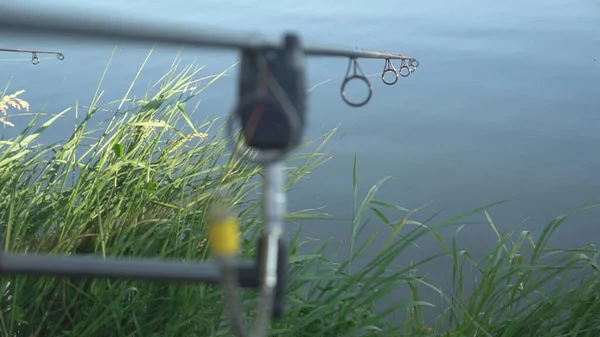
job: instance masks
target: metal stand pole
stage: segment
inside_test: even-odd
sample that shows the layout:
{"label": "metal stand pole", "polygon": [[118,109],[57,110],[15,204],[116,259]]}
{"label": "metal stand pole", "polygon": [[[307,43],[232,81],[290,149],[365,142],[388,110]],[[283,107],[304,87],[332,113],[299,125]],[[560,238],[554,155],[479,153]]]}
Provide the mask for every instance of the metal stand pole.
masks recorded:
{"label": "metal stand pole", "polygon": [[[284,273],[278,270],[281,264],[278,260],[281,255],[279,250],[281,237],[283,233],[284,218],[286,211],[286,201],[284,175],[284,164],[280,161],[269,163],[264,166],[263,199],[263,215],[265,223],[263,228],[262,239],[263,247],[260,258],[262,263],[259,263],[260,269],[260,274],[259,278],[262,285],[260,297],[259,310],[255,327],[255,332],[256,336],[261,336],[265,335],[274,311],[275,299],[278,302],[283,300],[275,297],[278,283],[284,281],[277,278]],[[281,308],[275,311],[281,312]]]}

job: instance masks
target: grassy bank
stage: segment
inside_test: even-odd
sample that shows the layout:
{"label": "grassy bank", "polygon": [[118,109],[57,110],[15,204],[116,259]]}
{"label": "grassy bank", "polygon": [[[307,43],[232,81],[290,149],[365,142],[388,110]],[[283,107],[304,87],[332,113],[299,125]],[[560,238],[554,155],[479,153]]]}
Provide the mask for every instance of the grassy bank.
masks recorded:
{"label": "grassy bank", "polygon": [[[600,332],[600,295],[596,248],[592,246],[551,249],[546,246],[553,233],[569,216],[561,216],[551,221],[544,232],[536,236],[526,232],[499,233],[483,207],[447,220],[422,223],[411,220],[412,211],[375,199],[381,180],[366,196],[356,195],[357,178],[352,183],[355,196],[354,217],[351,221],[352,241],[343,263],[335,262],[322,253],[328,245],[325,239],[312,253],[299,252],[305,238],[292,225],[290,280],[285,317],[272,326],[276,336],[597,336]],[[253,236],[261,226],[260,201],[252,194],[258,186],[258,168],[228,161],[228,148],[212,120],[196,126],[191,117],[195,107],[188,104],[203,88],[188,90],[200,85],[198,69],[188,67],[181,70],[173,69],[156,84],[153,94],[137,100],[126,99],[100,106],[97,98],[87,107],[78,107],[81,118],[65,142],[48,145],[39,140],[67,110],[50,118],[37,113],[19,136],[0,142],[0,218],[4,249],[8,251],[111,256],[139,256],[197,260],[208,259],[205,228],[207,203],[215,187],[228,187],[244,225],[244,255],[254,255]],[[4,336],[228,336],[220,290],[211,286],[119,281],[18,277],[1,277],[2,296],[0,328]],[[464,217],[480,214],[499,238],[485,258],[476,260],[457,244]],[[404,252],[425,236],[435,236],[445,253],[397,266]],[[326,156],[319,150],[295,156],[288,173],[288,188],[312,171]],[[418,272],[420,267],[441,258],[454,267],[448,281],[454,287],[442,290]],[[366,250],[377,233],[363,236],[368,223],[369,231],[384,227],[394,233],[361,268],[349,268]],[[433,305],[419,299],[419,290],[437,292],[443,303],[438,318],[425,317],[421,309]],[[375,310],[375,306],[401,286],[407,289],[409,300]],[[445,242],[435,231],[453,225],[456,229],[455,239]],[[288,214],[289,222],[297,224],[318,214],[303,212]],[[390,313],[406,312],[404,322],[389,321]],[[253,307],[253,294],[248,294],[248,310]],[[8,105],[7,109],[27,107]],[[468,281],[477,280],[471,288]]]}

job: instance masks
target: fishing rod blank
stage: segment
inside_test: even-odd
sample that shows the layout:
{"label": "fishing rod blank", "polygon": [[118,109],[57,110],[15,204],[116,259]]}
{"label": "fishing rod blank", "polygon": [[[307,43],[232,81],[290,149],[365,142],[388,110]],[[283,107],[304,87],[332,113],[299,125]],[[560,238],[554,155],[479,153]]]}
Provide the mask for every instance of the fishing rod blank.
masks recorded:
{"label": "fishing rod blank", "polygon": [[[98,15],[86,17],[81,15],[72,16],[50,13],[46,11],[3,3],[0,7],[0,13],[10,13],[0,20],[0,30],[41,34],[57,34],[68,36],[108,40],[112,42],[118,41],[134,43],[144,42],[149,43],[168,44],[177,46],[186,45],[198,47],[205,47],[229,49],[260,50],[278,48],[282,46],[280,42],[253,34],[216,33],[214,28],[195,28],[184,25],[159,21],[146,21],[129,17],[97,14]],[[411,60],[411,57],[358,49],[350,49],[314,43],[304,45],[304,53],[311,55],[358,58]]]}
{"label": "fishing rod blank", "polygon": [[63,54],[59,52],[45,51],[30,50],[18,49],[12,49],[0,48],[0,52],[26,53],[30,53],[32,56],[31,60],[32,64],[37,65],[38,65],[40,61],[37,55],[40,54],[45,54],[56,55],[57,59],[62,61],[65,58]]}
{"label": "fishing rod blank", "polygon": [[[8,4],[0,4],[0,12],[11,13],[0,21],[0,31],[9,31],[26,32],[40,34],[57,34],[69,36],[135,43],[156,43],[179,46],[184,45],[215,48],[236,49],[243,51],[257,51],[276,50],[282,47],[280,42],[253,34],[244,35],[236,34],[214,33],[214,29],[192,29],[188,26],[154,21],[146,21],[130,18],[98,15],[94,17],[70,16],[55,14],[29,8],[24,8]],[[388,65],[391,65],[391,60],[401,60],[401,65],[396,74],[406,78],[417,69],[419,63],[415,58],[399,54],[384,53],[364,50],[357,48],[352,49],[314,43],[303,45],[303,52],[307,55],[339,57],[348,57],[350,61],[348,72],[343,80],[340,91],[343,101],[353,107],[360,107],[366,105],[371,99],[374,90],[368,79],[357,64],[357,59],[361,58],[370,59],[381,59],[385,60],[384,73],[389,72]],[[357,80],[367,84],[368,96],[363,102],[352,102],[346,97],[345,88],[351,80]],[[389,83],[384,78],[382,73],[382,80],[386,85],[391,85],[397,82]],[[354,69],[353,75],[349,74],[350,68]],[[109,20],[104,17],[114,17]]]}

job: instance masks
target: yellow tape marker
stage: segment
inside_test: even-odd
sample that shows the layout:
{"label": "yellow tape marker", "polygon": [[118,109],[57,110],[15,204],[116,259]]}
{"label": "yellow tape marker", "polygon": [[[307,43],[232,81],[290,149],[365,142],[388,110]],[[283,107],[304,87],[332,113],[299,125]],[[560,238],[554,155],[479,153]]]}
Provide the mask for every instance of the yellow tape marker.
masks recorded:
{"label": "yellow tape marker", "polygon": [[237,217],[228,215],[223,217],[218,216],[212,218],[209,224],[210,245],[212,253],[218,256],[231,256],[237,253],[240,247],[239,221]]}

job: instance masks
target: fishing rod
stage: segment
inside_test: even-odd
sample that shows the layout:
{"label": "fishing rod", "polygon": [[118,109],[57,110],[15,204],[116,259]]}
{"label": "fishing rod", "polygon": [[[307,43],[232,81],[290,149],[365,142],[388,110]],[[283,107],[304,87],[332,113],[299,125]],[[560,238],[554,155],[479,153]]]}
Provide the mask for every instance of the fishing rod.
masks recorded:
{"label": "fishing rod", "polygon": [[[0,4],[0,12],[7,13],[0,22],[0,31],[51,35],[55,34],[72,37],[133,43],[155,43],[180,47],[184,45],[194,47],[243,50],[261,52],[281,48],[281,42],[254,34],[217,33],[214,28],[202,27],[194,29],[186,25],[161,21],[152,21],[113,15],[88,17],[57,14],[44,10],[29,8],[7,4]],[[358,48],[351,49],[318,43],[305,43],[302,48],[305,55],[329,57],[346,57],[351,59],[341,88],[342,98],[348,105],[355,107],[364,106],[372,98],[373,88],[357,62],[357,58],[374,59],[381,59],[385,61],[382,77],[382,81],[387,85],[395,85],[400,77],[407,77],[418,68],[419,63],[415,58],[403,55],[363,50]],[[363,102],[352,102],[346,97],[345,90],[349,81],[360,81],[367,85],[368,95]],[[398,70],[392,65],[391,60],[397,60],[401,62]],[[395,75],[391,81],[383,78],[390,74]]]}
{"label": "fishing rod", "polygon": [[[307,96],[305,60],[307,55],[341,57],[348,58],[349,64],[341,88],[342,99],[349,105],[355,107],[364,106],[371,99],[373,87],[357,62],[359,58],[385,60],[382,82],[388,85],[394,85],[400,77],[406,77],[415,71],[419,64],[417,60],[409,56],[316,44],[304,44],[296,33],[286,33],[281,41],[264,39],[254,35],[211,33],[216,30],[203,30],[160,22],[145,22],[128,18],[108,20],[109,15],[97,15],[93,17],[71,17],[1,4],[0,13],[5,14],[0,22],[0,31],[51,34],[126,42],[233,49],[239,51],[240,62],[237,92],[237,103],[226,123],[229,144],[233,151],[234,158],[261,165],[263,170],[262,212],[264,224],[258,240],[255,262],[239,262],[240,240],[239,220],[224,188],[217,188],[213,196],[208,228],[213,262],[194,263],[162,260],[104,259],[76,256],[29,255],[0,252],[0,274],[43,275],[77,277],[106,277],[110,278],[212,283],[222,285],[232,329],[238,336],[248,336],[239,293],[240,288],[251,288],[259,290],[257,316],[250,336],[265,337],[272,320],[282,316],[284,305],[288,248],[283,236],[286,207],[285,179],[283,159],[301,144],[306,126]],[[345,87],[352,80],[362,81],[368,85],[368,97],[362,102],[351,102],[346,98]],[[395,80],[386,81],[384,75],[394,72]],[[401,61],[398,70],[392,63],[392,59]],[[233,126],[236,121],[242,125],[237,128]]]}
{"label": "fishing rod", "polygon": [[56,55],[57,59],[62,61],[65,58],[63,54],[59,52],[45,51],[34,50],[14,49],[0,48],[0,52],[24,53],[30,53],[32,57],[30,62],[34,65],[38,65],[40,62],[39,57],[36,55],[40,54],[43,54]]}

